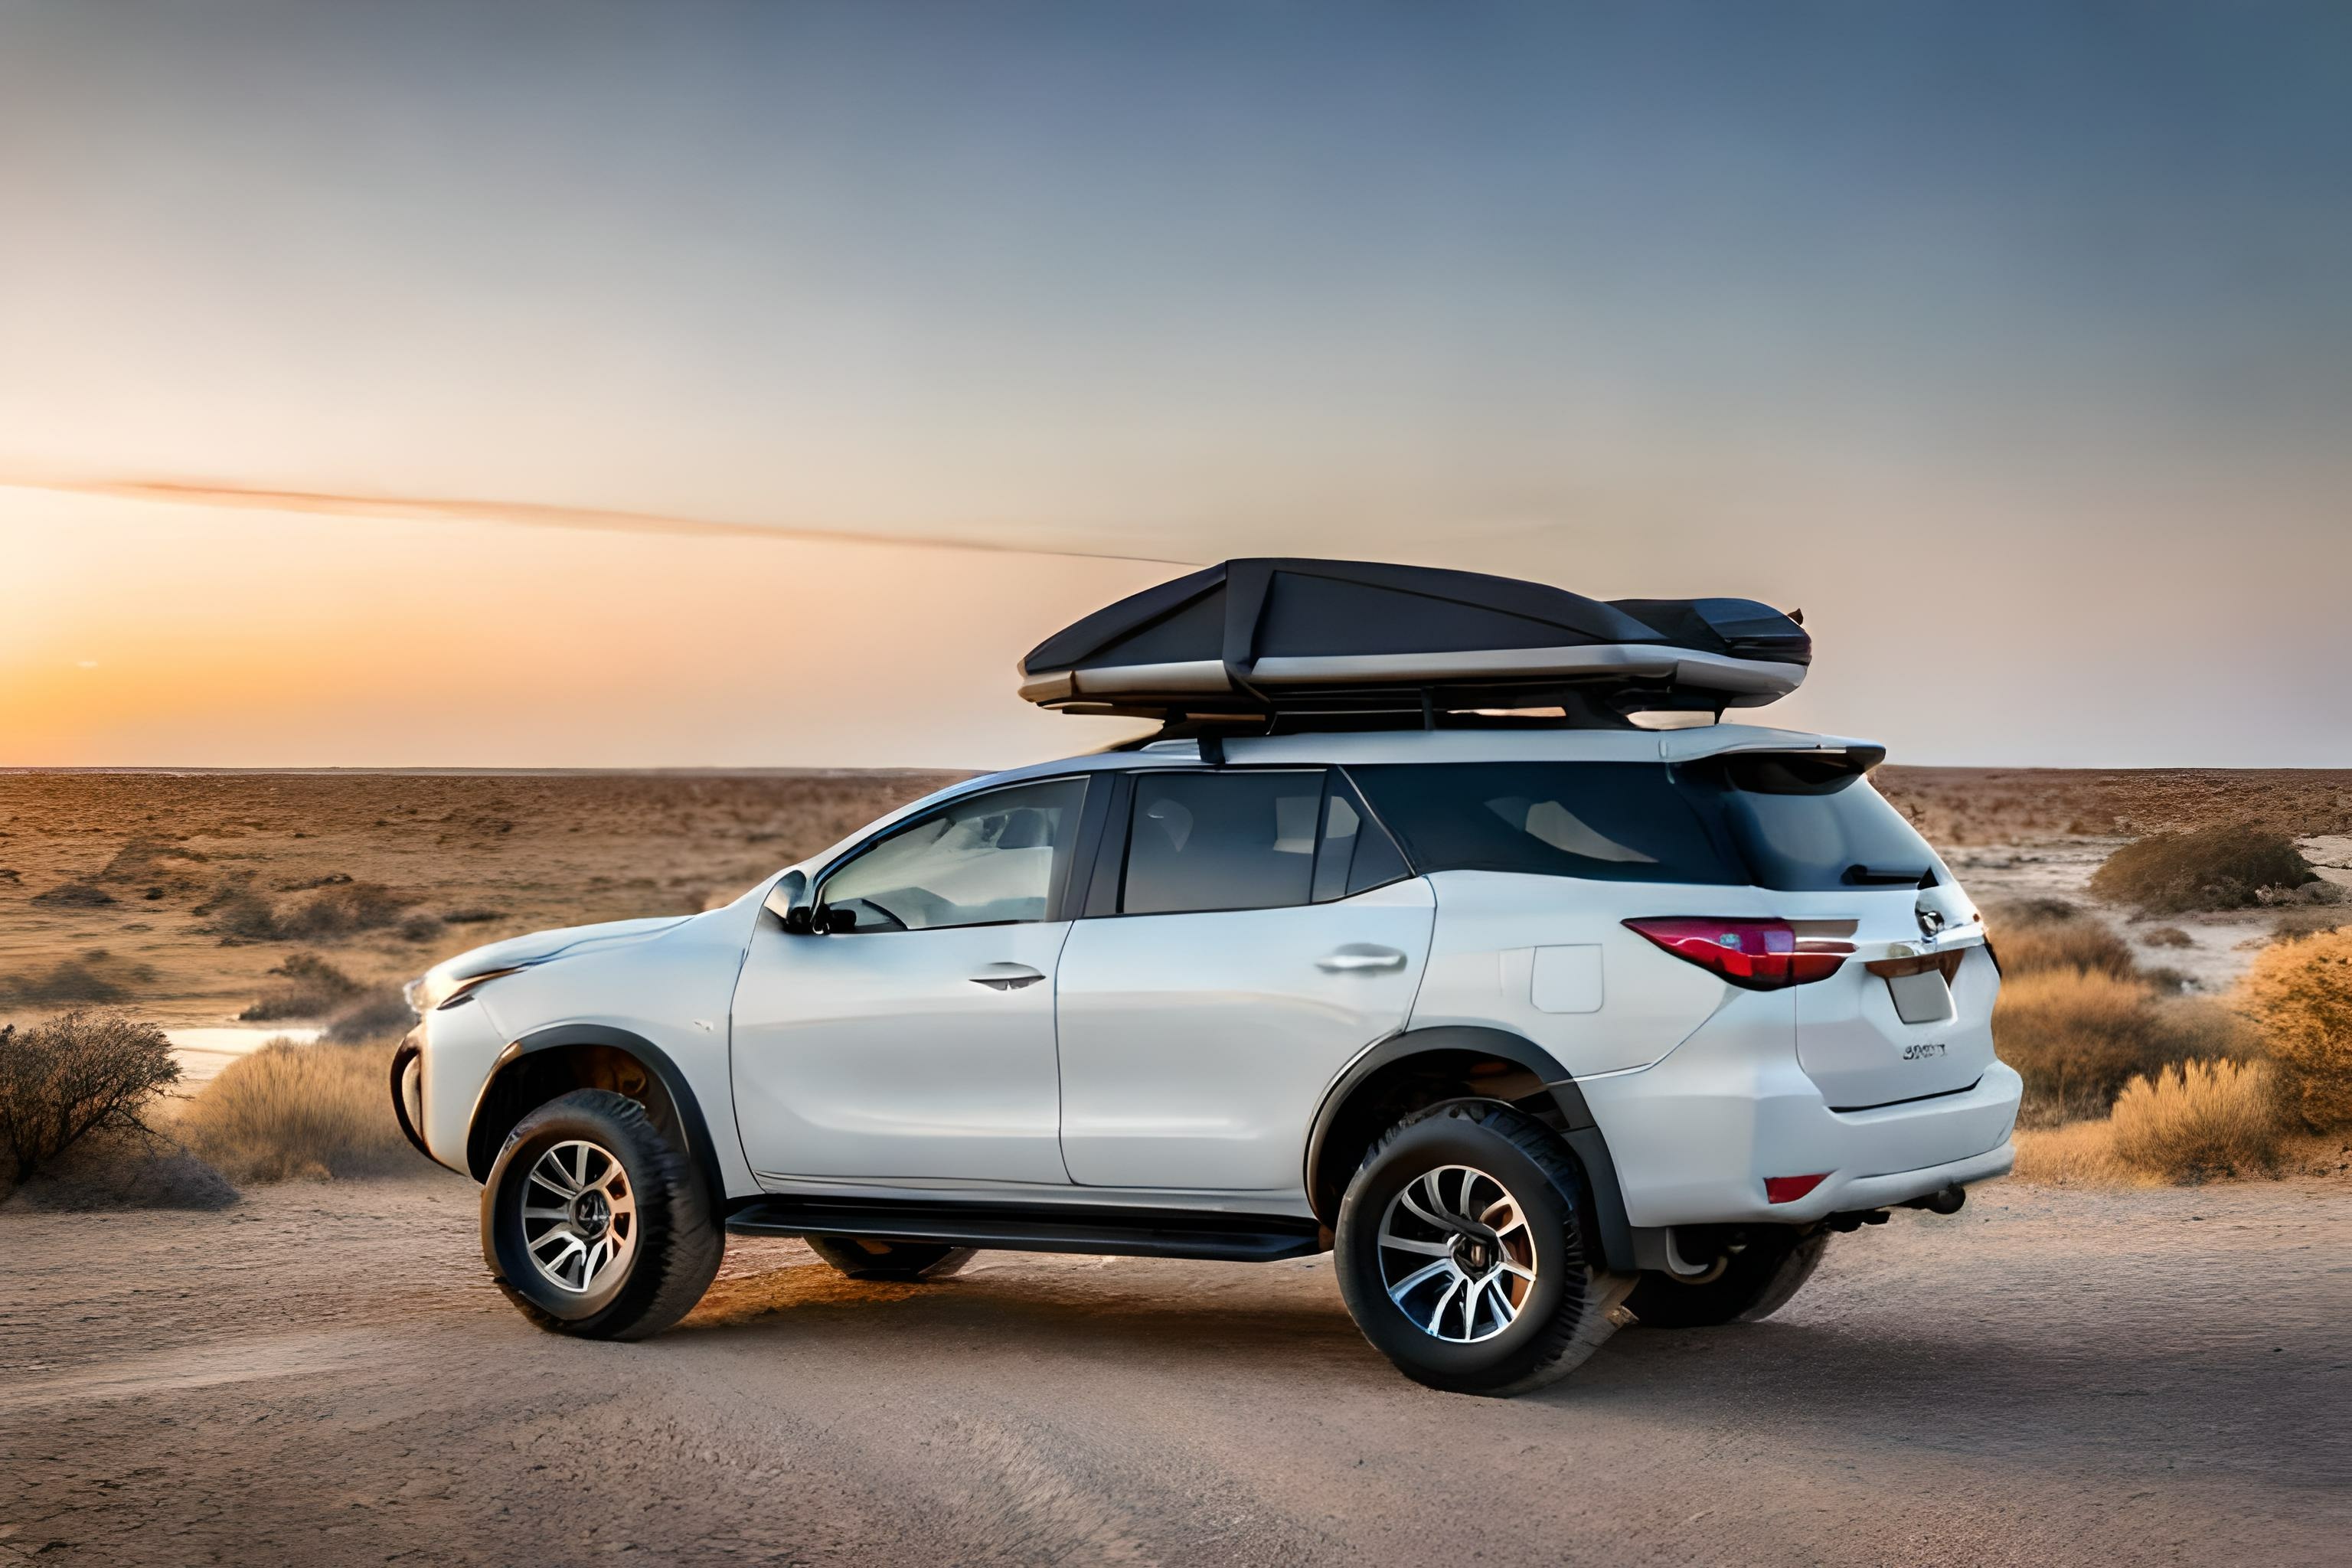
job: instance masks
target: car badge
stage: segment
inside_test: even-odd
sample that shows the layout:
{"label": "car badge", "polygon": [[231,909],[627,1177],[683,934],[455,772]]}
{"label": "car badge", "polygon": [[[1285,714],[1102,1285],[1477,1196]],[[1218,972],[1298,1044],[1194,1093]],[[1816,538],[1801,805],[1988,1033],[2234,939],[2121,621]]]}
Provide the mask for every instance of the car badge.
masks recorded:
{"label": "car badge", "polygon": [[1932,944],[1947,923],[1947,917],[1940,910],[1922,905],[1916,910],[1916,917],[1924,939]]}

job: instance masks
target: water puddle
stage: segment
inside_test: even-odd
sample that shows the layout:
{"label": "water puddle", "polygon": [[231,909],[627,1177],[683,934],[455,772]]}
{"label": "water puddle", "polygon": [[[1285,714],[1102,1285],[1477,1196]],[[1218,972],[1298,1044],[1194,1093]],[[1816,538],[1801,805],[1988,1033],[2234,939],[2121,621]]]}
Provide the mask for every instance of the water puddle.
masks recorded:
{"label": "water puddle", "polygon": [[315,1042],[322,1032],[319,1027],[268,1025],[248,1025],[167,1029],[165,1033],[184,1074],[178,1087],[183,1093],[193,1090],[214,1078],[231,1061],[273,1040],[283,1039],[304,1045]]}

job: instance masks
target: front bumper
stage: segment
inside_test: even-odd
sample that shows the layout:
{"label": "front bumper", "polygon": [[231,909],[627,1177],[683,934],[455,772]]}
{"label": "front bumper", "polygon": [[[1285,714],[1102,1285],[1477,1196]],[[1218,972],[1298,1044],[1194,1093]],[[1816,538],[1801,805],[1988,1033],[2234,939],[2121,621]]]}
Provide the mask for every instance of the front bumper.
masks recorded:
{"label": "front bumper", "polygon": [[[1744,1030],[1704,1031],[1657,1064],[1639,1071],[1580,1079],[1578,1086],[1611,1152],[1631,1224],[1638,1227],[1739,1222],[1808,1223],[1834,1213],[1885,1206],[2006,1173],[2014,1163],[2010,1139],[2022,1089],[2018,1073],[1998,1060],[1967,1090],[1862,1111],[1834,1112],[1788,1050],[1761,1049]],[[1766,1199],[1765,1178],[1825,1173],[1823,1181],[1796,1201],[1773,1205]]]}

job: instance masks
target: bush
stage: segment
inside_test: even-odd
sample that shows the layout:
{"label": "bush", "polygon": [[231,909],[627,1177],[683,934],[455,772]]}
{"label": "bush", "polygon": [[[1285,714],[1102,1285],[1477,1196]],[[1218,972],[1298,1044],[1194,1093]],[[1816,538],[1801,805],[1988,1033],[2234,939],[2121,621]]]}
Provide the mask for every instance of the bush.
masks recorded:
{"label": "bush", "polygon": [[2352,1127],[2352,931],[2335,931],[2277,943],[2261,952],[2238,986],[2238,1007],[2257,1027],[2280,1071],[2284,1102],[2311,1128],[2321,1132]]}
{"label": "bush", "polygon": [[2276,1171],[2280,1155],[2280,1132],[2272,1070],[2268,1063],[2191,1060],[2149,1078],[2135,1078],[2117,1099],[2112,1116],[2114,1156],[2121,1164],[2180,1183]]}
{"label": "bush", "polygon": [[353,882],[323,888],[310,900],[278,918],[276,933],[281,938],[309,939],[341,936],[394,924],[410,901],[379,883]]}
{"label": "bush", "polygon": [[231,1063],[188,1103],[180,1126],[197,1152],[235,1179],[268,1182],[308,1176],[347,1176],[379,1173],[405,1164],[410,1150],[393,1116],[388,1089],[390,1052],[379,1047],[274,1041]]}
{"label": "bush", "polygon": [[0,981],[0,1000],[36,1005],[103,1004],[122,1001],[131,994],[132,989],[155,978],[151,966],[117,958],[104,948],[92,948],[78,956],[60,959],[47,969]]}
{"label": "bush", "polygon": [[2037,899],[1997,906],[1988,911],[1989,926],[2005,976],[2058,970],[2104,973],[2122,980],[2133,977],[2137,966],[2132,950],[2105,921],[2061,900]]}
{"label": "bush", "polygon": [[2137,1173],[2126,1170],[2115,1157],[2113,1124],[2107,1120],[2084,1121],[2037,1130],[2020,1128],[2014,1134],[2015,1162],[2012,1173],[2019,1181],[2047,1185],[2113,1185],[2127,1182]]}
{"label": "bush", "polygon": [[347,1044],[362,1044],[399,1040],[415,1022],[415,1014],[410,1009],[401,986],[375,986],[358,996],[332,1017],[324,1034],[328,1041]]}
{"label": "bush", "polygon": [[77,880],[65,883],[33,897],[29,901],[37,906],[66,908],[96,908],[109,906],[116,901],[112,895],[90,882]]}
{"label": "bush", "polygon": [[73,1011],[19,1032],[13,1025],[0,1029],[0,1178],[14,1185],[57,1158],[87,1135],[105,1129],[148,1132],[142,1115],[156,1096],[181,1076],[162,1030],[118,1013]]}
{"label": "bush", "polygon": [[2149,836],[2116,849],[2095,873],[2090,885],[2096,896],[2157,913],[2243,908],[2262,902],[2263,889],[2295,889],[2316,879],[2292,840],[2283,833],[2242,822]]}
{"label": "bush", "polygon": [[284,979],[287,983],[244,1009],[238,1016],[247,1022],[323,1016],[349,1002],[361,989],[358,984],[316,953],[297,952],[268,972]]}
{"label": "bush", "polygon": [[2144,933],[2141,938],[2143,945],[2157,948],[2186,948],[2193,945],[2193,939],[2189,932],[2176,926],[2164,926],[2152,929]]}
{"label": "bush", "polygon": [[2056,968],[2014,975],[2004,982],[1992,1020],[1999,1054],[2025,1079],[2025,1103],[2021,1115],[2028,1125],[2051,1125],[2069,1118],[2104,1115],[2127,1081],[2193,1057],[2245,1054],[2252,1042],[2243,1025],[2216,1002],[2158,997],[2147,985],[2096,971]]}

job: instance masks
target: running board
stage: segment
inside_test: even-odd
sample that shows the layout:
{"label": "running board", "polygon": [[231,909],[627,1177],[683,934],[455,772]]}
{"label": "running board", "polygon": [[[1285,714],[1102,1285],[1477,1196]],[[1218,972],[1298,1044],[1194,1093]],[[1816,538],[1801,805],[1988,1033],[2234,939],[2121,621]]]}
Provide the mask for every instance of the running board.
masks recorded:
{"label": "running board", "polygon": [[725,1228],[733,1234],[860,1237],[877,1240],[934,1242],[981,1248],[1260,1262],[1308,1256],[1328,1250],[1328,1244],[1316,1221],[1300,1218],[1094,1205],[954,1204],[771,1196],[752,1199],[728,1216]]}

